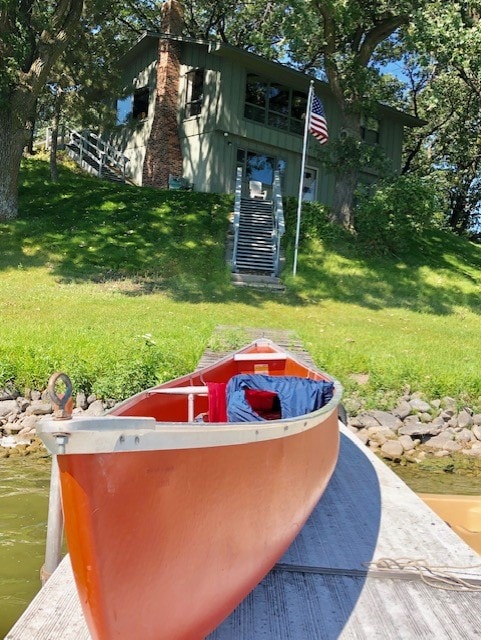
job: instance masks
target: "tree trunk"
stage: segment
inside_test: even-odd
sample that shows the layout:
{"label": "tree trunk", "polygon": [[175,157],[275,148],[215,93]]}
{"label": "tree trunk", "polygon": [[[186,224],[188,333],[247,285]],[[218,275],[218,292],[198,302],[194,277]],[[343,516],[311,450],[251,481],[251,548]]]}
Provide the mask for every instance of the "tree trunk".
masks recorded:
{"label": "tree trunk", "polygon": [[361,159],[360,115],[356,113],[346,113],[341,106],[343,112],[341,123],[340,139],[335,143],[338,149],[335,173],[335,188],[334,201],[331,214],[331,220],[349,230],[353,230],[354,224],[353,208],[355,191],[358,183]]}
{"label": "tree trunk", "polygon": [[63,99],[63,92],[59,87],[55,96],[54,109],[54,113],[52,121],[52,126],[50,148],[50,165],[51,181],[55,183],[58,182],[57,150],[58,146],[59,123],[60,121],[61,110]]}
{"label": "tree trunk", "polygon": [[355,191],[358,181],[358,169],[350,167],[343,172],[336,174],[334,200],[331,217],[332,221],[350,230],[354,228],[353,204]]}
{"label": "tree trunk", "polygon": [[448,222],[449,227],[456,233],[459,234],[467,230],[469,226],[469,221],[470,215],[467,207],[467,203],[465,194],[461,192],[457,192],[451,199],[451,211]]}
{"label": "tree trunk", "polygon": [[28,141],[28,132],[21,126],[22,118],[15,108],[0,110],[0,220],[8,220],[16,218],[18,214],[18,185],[20,166],[23,150]]}

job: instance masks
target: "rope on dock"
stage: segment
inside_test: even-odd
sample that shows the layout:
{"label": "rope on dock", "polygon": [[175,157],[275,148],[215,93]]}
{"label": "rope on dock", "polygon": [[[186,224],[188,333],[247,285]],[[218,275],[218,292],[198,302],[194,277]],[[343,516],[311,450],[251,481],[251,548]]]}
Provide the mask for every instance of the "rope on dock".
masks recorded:
{"label": "rope on dock", "polygon": [[426,584],[434,588],[452,591],[464,591],[477,592],[481,591],[481,578],[475,578],[465,579],[448,572],[452,570],[464,571],[481,568],[481,564],[473,565],[468,567],[458,566],[430,566],[429,563],[422,559],[412,559],[402,558],[398,559],[388,558],[382,558],[376,561],[363,563],[370,568],[372,567],[379,571],[398,572],[402,572],[406,571],[417,576]]}
{"label": "rope on dock", "polygon": [[400,558],[401,559],[382,558],[376,561],[362,563],[367,569],[348,569],[278,563],[274,566],[273,570],[292,572],[307,573],[321,575],[338,575],[356,578],[364,578],[409,579],[417,578],[427,585],[434,588],[453,591],[481,592],[481,577],[462,578],[446,571],[453,570],[469,570],[481,568],[481,564],[466,567],[458,566],[450,566],[432,567],[425,560]]}

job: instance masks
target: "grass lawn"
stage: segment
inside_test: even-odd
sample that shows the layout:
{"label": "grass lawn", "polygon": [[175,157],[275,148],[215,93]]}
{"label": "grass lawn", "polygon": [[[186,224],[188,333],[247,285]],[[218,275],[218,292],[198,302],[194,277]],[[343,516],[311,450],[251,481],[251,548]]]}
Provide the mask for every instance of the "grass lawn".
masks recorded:
{"label": "grass lawn", "polygon": [[[0,384],[43,389],[52,371],[61,369],[71,376],[76,388],[119,399],[145,386],[193,369],[217,326],[294,329],[319,366],[342,380],[348,396],[362,395],[371,405],[382,406],[408,386],[432,398],[447,395],[481,409],[481,381],[479,355],[481,247],[440,231],[414,239],[409,254],[393,259],[364,255],[353,240],[336,231],[319,238],[304,236],[296,279],[291,276],[292,253],[288,245],[285,295],[233,287],[225,261],[225,236],[232,199],[228,196],[118,186],[85,176],[68,167],[61,167],[59,184],[50,184],[47,162],[38,159],[24,161],[18,220],[0,224]],[[240,331],[229,335],[234,347],[243,338]]]}

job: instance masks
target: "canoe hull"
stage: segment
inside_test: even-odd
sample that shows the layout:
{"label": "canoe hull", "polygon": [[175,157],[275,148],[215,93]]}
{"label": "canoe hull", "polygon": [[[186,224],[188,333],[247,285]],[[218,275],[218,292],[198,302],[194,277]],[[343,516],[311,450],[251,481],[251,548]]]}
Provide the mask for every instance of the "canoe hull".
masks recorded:
{"label": "canoe hull", "polygon": [[[338,408],[342,390],[337,381],[299,361],[295,356],[263,339],[205,369],[145,391],[125,401],[103,418],[85,417],[44,423],[40,436],[58,459],[67,542],[80,599],[93,640],[200,640],[213,630],[261,580],[291,544],[325,490],[335,466],[339,451]],[[211,422],[213,414],[205,389],[214,383],[223,384],[239,374],[262,375],[288,377],[289,390],[298,389],[295,378],[308,378],[305,387],[330,389],[324,400],[308,413],[296,417],[249,422]],[[199,413],[207,419],[199,423],[192,418]]]}
{"label": "canoe hull", "polygon": [[[95,455],[59,456],[64,509],[71,515],[66,522],[66,532],[73,569],[84,612],[94,637],[100,640],[142,638],[146,640],[201,639],[217,626],[255,586],[283,554],[297,534],[322,494],[334,469],[339,443],[337,416],[334,412],[325,422],[306,432],[286,438],[237,446],[175,451],[116,453]],[[93,532],[85,538],[85,530]]]}

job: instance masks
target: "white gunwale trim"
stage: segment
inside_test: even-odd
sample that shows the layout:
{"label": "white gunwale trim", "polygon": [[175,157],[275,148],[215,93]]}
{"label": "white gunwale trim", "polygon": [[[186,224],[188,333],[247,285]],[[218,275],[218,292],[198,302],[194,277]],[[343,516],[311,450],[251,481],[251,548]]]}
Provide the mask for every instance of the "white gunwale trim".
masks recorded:
{"label": "white gunwale trim", "polygon": [[116,416],[92,417],[76,417],[69,420],[50,420],[42,422],[39,428],[39,433],[50,452],[57,455],[68,454],[88,454],[122,452],[184,449],[229,446],[272,440],[295,435],[316,427],[322,428],[322,423],[336,411],[341,395],[340,389],[336,389],[333,399],[324,407],[312,413],[290,419],[271,421],[261,421],[254,423],[172,423],[156,422],[153,418]]}

